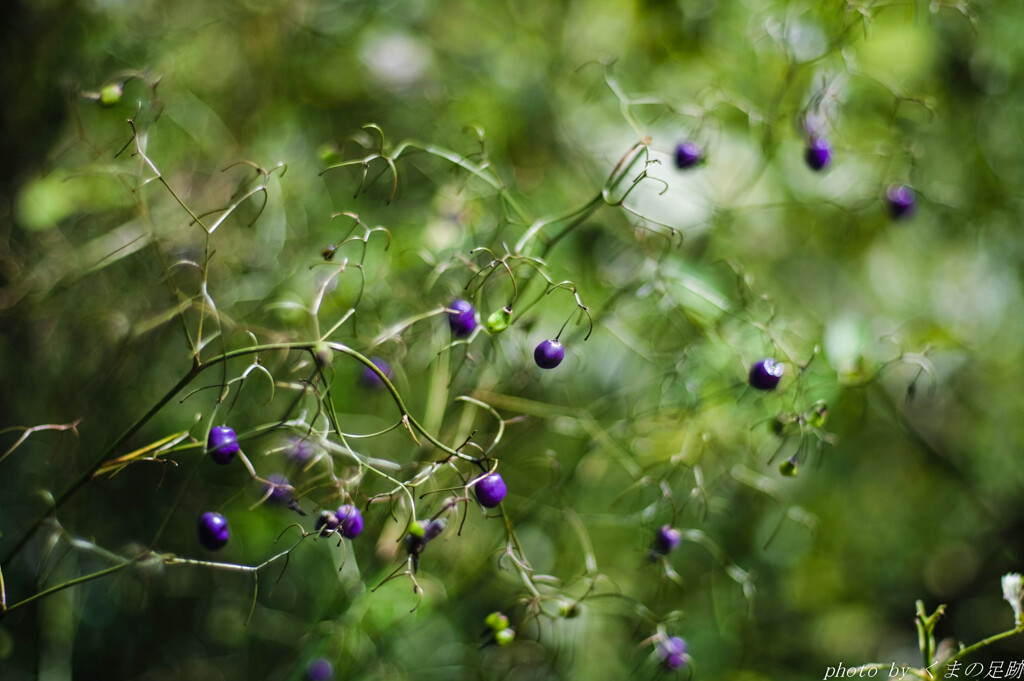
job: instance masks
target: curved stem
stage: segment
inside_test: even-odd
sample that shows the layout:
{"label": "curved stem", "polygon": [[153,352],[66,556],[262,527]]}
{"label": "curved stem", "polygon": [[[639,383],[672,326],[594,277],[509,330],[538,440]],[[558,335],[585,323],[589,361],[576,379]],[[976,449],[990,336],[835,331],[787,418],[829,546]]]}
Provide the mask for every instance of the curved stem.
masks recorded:
{"label": "curved stem", "polygon": [[[298,350],[313,351],[317,343],[307,342],[288,342],[249,346],[229,351],[205,361],[195,359],[191,368],[176,384],[120,436],[97,456],[75,482],[56,498],[51,509],[32,523],[4,558],[0,565],[7,565],[24,547],[48,515],[57,511],[79,490],[87,484],[113,453],[141,429],[183,389],[205,370],[239,357],[278,350]],[[423,427],[410,413],[397,390],[387,377],[364,355],[340,343],[332,342],[329,347],[354,358],[378,374],[410,429],[418,432],[432,444],[447,454],[472,462],[476,459],[456,450],[440,441]]]}

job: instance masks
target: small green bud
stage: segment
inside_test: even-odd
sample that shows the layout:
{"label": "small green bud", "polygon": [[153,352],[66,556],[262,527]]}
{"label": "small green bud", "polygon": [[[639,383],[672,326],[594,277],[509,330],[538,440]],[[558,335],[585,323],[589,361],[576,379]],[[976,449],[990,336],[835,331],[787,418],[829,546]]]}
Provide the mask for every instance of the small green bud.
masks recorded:
{"label": "small green bud", "polygon": [[822,401],[818,401],[807,415],[807,423],[813,427],[820,428],[826,424],[829,413],[828,405]]}
{"label": "small green bud", "polygon": [[424,527],[417,521],[413,521],[410,525],[408,530],[409,534],[418,537],[423,537],[425,533]]}
{"label": "small green bud", "polygon": [[508,628],[509,624],[508,617],[502,613],[496,611],[488,615],[485,620],[485,624],[489,627],[496,633],[500,632]]}
{"label": "small green bud", "polygon": [[507,646],[515,640],[515,630],[509,627],[495,633],[495,640],[499,646]]}
{"label": "small green bud", "polygon": [[512,317],[512,311],[510,307],[505,307],[500,310],[494,312],[489,315],[486,321],[485,326],[488,332],[492,334],[497,334],[502,332],[509,327]]}
{"label": "small green bud", "polygon": [[333,352],[329,345],[325,343],[318,343],[314,349],[314,354],[317,365],[321,368],[325,368],[331,365]]}
{"label": "small green bud", "polygon": [[560,616],[567,619],[571,619],[575,618],[579,615],[580,611],[578,602],[563,598],[559,602],[559,612]]}
{"label": "small green bud", "polygon": [[770,421],[769,425],[771,432],[777,436],[782,437],[784,436],[787,424],[782,415],[778,415]]}
{"label": "small green bud", "polygon": [[112,83],[103,87],[100,92],[99,103],[105,107],[111,107],[120,102],[123,94],[123,85],[120,83]]}
{"label": "small green bud", "polygon": [[798,473],[798,463],[795,457],[792,457],[780,463],[779,470],[782,475],[788,477],[795,477]]}

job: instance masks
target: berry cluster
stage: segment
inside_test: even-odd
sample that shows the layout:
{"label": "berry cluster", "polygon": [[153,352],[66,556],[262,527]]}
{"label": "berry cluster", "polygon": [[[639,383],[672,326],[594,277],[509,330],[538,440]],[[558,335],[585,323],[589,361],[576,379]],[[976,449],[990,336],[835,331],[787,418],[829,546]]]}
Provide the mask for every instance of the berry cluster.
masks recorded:
{"label": "berry cluster", "polygon": [[688,646],[685,640],[676,636],[658,642],[656,646],[656,654],[664,668],[670,671],[675,671],[688,664],[690,660],[688,653]]}
{"label": "berry cluster", "polygon": [[315,530],[321,536],[326,536],[338,532],[345,538],[354,539],[363,531],[364,525],[362,514],[356,506],[346,504],[339,507],[336,511],[326,510],[322,511],[315,524]]}
{"label": "berry cluster", "polygon": [[501,646],[505,646],[511,644],[515,639],[516,632],[510,625],[509,617],[500,612],[496,611],[489,614],[485,619],[485,623],[487,627],[491,642]]}

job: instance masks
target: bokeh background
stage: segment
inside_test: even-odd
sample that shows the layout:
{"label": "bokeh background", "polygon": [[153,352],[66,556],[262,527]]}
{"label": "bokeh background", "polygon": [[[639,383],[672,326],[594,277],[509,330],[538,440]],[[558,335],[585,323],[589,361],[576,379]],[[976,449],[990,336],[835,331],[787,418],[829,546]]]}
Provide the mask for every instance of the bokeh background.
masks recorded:
{"label": "bokeh background", "polygon": [[[367,531],[353,542],[306,541],[261,573],[255,601],[251,574],[148,561],[11,610],[0,622],[2,678],[302,679],[311,659],[330,659],[337,678],[661,678],[652,637],[678,635],[688,640],[695,679],[819,679],[836,664],[919,664],[913,602],[949,606],[938,635],[968,644],[1013,626],[998,577],[1024,568],[1022,288],[1022,8],[1017,2],[824,2],[567,0],[548,3],[433,1],[21,2],[5,9],[0,196],[0,428],[81,422],[71,431],[38,431],[0,461],[0,552],[7,605],[152,549],[185,557],[255,566],[287,547],[323,508],[347,494],[365,508]],[[511,490],[498,518],[461,504],[420,560],[421,601],[406,578],[376,586],[402,562],[399,540],[409,507],[364,503],[392,486],[332,449],[306,471],[286,459],[297,418],[326,427],[310,385],[329,397],[346,433],[374,433],[396,423],[391,397],[359,386],[359,363],[338,353],[320,382],[303,352],[268,352],[243,384],[250,357],[201,374],[112,456],[184,432],[173,452],[90,481],[17,548],[24,533],[111,443],[188,372],[202,319],[203,359],[254,342],[313,341],[344,318],[330,339],[390,361],[408,409],[445,443],[490,442],[498,430],[493,415],[456,397],[471,396],[509,420],[493,454]],[[629,176],[577,224],[557,220],[524,247],[538,268],[512,260],[519,295],[511,328],[452,347],[443,315],[429,315],[387,336],[385,329],[469,296],[483,318],[512,300],[509,275],[473,273],[512,250],[528,228],[490,184],[434,153],[403,154],[393,198],[386,164],[375,160],[361,189],[359,167],[324,168],[411,140],[449,150],[502,185],[530,219],[583,213],[622,159],[641,153]],[[267,503],[241,464],[221,469],[203,461],[201,443],[212,420],[231,422],[258,474],[288,473],[307,516]],[[399,429],[352,445],[405,480],[442,455]],[[233,540],[217,555],[197,546],[194,518],[214,508],[230,518]],[[242,160],[269,170],[264,188],[207,236],[175,198],[199,215],[225,207],[261,179]],[[745,387],[749,364],[768,355],[787,363],[779,391],[761,394]],[[919,200],[912,220],[891,221],[881,199],[890,183],[913,185]],[[565,323],[566,362],[548,373],[533,365],[531,350]],[[662,563],[646,558],[655,529],[670,522],[689,538]],[[485,615],[502,609],[519,632],[511,646],[486,646]],[[803,163],[808,129],[833,143],[833,164],[818,174]],[[513,533],[536,575],[540,609],[505,553]],[[685,139],[705,148],[707,163],[684,172],[673,167],[672,149]],[[594,319],[591,337],[567,288],[545,295],[540,271],[554,282],[571,281]],[[1014,637],[982,651],[975,660],[1024,660],[1024,645]],[[353,221],[343,211],[389,230],[340,247]],[[461,486],[456,470],[442,467],[417,493]],[[441,512],[448,491],[416,498],[419,518]],[[822,400],[829,408],[824,426],[795,422]],[[110,107],[94,101],[104,86],[124,83],[123,96]],[[799,476],[780,476],[778,462],[799,455]],[[128,118],[166,187],[137,152]],[[769,426],[780,414],[790,424],[780,438]],[[0,434],[4,453],[21,431]],[[648,175],[622,199],[631,178]]]}

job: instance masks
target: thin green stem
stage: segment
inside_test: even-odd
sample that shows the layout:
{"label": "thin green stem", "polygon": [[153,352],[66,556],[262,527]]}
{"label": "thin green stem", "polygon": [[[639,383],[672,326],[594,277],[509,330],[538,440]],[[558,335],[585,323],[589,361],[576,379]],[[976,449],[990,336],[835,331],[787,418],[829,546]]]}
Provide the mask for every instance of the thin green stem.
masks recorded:
{"label": "thin green stem", "polygon": [[[5,566],[22,550],[49,513],[54,513],[61,507],[79,490],[88,483],[113,453],[141,429],[176,395],[205,370],[233,359],[253,354],[282,350],[302,350],[313,352],[317,342],[287,342],[249,346],[229,351],[203,362],[196,359],[188,372],[168,392],[97,457],[72,485],[56,498],[50,511],[31,524],[2,562]],[[360,353],[342,344],[333,342],[329,344],[332,349],[355,358],[378,375],[391,395],[404,420],[410,427],[448,455],[475,462],[476,459],[456,450],[440,441],[419,423],[410,413],[396,388],[372,361]]]}
{"label": "thin green stem", "polygon": [[513,249],[513,253],[522,254],[527,245],[545,226],[562,222],[568,220],[573,220],[572,226],[579,224],[591,215],[604,201],[604,195],[602,191],[584,205],[566,212],[539,219],[533,223],[516,243]]}
{"label": "thin green stem", "polygon": [[135,564],[137,559],[115,565],[93,573],[64,582],[37,593],[12,605],[4,611],[0,613],[0,618],[14,610],[30,603],[68,588],[97,579],[122,570]]}
{"label": "thin green stem", "polygon": [[943,671],[951,664],[975,652],[980,649],[998,641],[1024,632],[1024,623],[1013,628],[988,637],[974,644],[961,649],[954,655],[942,663]]}

